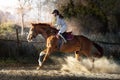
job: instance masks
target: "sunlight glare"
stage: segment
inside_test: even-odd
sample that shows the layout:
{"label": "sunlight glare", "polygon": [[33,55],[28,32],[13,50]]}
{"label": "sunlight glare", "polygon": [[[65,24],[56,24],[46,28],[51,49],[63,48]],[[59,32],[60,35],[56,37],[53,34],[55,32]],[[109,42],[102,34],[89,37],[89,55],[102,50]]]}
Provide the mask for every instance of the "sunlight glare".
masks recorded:
{"label": "sunlight glare", "polygon": [[3,12],[8,12],[6,11],[13,13],[15,8],[17,5],[17,0],[6,0],[8,1],[4,0],[0,0],[0,10],[5,11]]}

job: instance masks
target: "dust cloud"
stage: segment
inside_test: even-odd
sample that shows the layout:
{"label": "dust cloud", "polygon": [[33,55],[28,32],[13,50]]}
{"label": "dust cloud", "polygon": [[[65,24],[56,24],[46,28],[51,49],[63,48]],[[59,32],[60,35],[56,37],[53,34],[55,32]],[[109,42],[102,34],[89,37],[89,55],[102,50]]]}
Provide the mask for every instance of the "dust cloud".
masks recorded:
{"label": "dust cloud", "polygon": [[120,65],[119,65],[112,60],[110,60],[104,57],[99,59],[96,59],[94,63],[94,67],[95,65],[94,69],[91,70],[92,66],[92,62],[88,59],[84,59],[80,61],[78,61],[73,57],[68,57],[65,59],[66,63],[67,64],[63,64],[61,70],[65,71],[79,74],[80,72],[80,74],[83,73],[104,73],[115,74],[119,74],[120,72],[120,67],[119,69],[120,66]]}
{"label": "dust cloud", "polygon": [[79,20],[75,19],[76,18],[72,18],[66,21],[67,25],[67,32],[71,32],[75,35],[80,35],[82,31],[81,32],[82,28],[81,26],[82,26]]}

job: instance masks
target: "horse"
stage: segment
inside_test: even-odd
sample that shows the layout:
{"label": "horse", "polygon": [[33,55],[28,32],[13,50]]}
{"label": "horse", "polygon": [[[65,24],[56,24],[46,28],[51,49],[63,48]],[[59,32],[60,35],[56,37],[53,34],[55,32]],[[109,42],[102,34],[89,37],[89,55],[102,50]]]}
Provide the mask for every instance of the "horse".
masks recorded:
{"label": "horse", "polygon": [[61,52],[68,53],[75,53],[75,58],[80,61],[80,56],[83,55],[84,55],[91,60],[92,60],[93,64],[92,68],[94,68],[94,60],[93,56],[100,58],[103,56],[103,48],[99,45],[93,41],[92,41],[86,37],[82,35],[72,35],[74,36],[73,39],[69,40],[67,40],[67,43],[63,43],[59,49],[58,46],[59,40],[56,36],[56,35],[58,32],[58,30],[56,28],[49,24],[45,23],[31,23],[32,25],[30,28],[29,33],[27,37],[28,42],[29,41],[32,41],[34,37],[35,39],[37,35],[40,34],[45,38],[46,47],[47,48],[42,51],[41,52],[39,55],[39,60],[38,58],[39,66],[36,68],[39,69],[43,66],[44,63],[48,58],[51,54],[52,53],[59,51]]}

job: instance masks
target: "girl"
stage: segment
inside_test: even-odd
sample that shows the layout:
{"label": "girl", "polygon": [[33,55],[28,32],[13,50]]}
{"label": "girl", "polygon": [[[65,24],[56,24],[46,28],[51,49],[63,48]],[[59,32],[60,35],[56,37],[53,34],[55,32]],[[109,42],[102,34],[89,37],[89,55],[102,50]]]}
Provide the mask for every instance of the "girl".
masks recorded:
{"label": "girl", "polygon": [[58,39],[60,35],[61,39],[62,37],[65,43],[67,42],[63,36],[61,35],[67,30],[67,26],[64,20],[64,18],[59,12],[56,8],[52,13],[56,18],[56,22],[55,26],[58,27],[59,26],[60,27],[59,31],[57,35],[57,37]]}

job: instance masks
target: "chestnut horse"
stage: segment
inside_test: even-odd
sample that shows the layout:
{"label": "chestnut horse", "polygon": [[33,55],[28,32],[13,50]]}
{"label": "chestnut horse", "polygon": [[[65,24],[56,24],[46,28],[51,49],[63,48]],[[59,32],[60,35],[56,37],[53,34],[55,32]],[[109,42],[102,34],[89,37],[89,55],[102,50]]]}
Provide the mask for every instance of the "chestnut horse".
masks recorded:
{"label": "chestnut horse", "polygon": [[32,23],[32,25],[29,31],[29,33],[27,37],[28,42],[29,41],[32,41],[33,37],[34,38],[39,34],[40,34],[45,38],[46,42],[46,49],[41,52],[39,56],[38,63],[39,61],[39,65],[38,69],[42,67],[44,62],[45,62],[50,55],[52,53],[58,51],[68,53],[74,52],[75,53],[75,57],[78,61],[80,57],[80,55],[84,54],[82,55],[84,55],[90,59],[92,59],[93,63],[94,61],[94,59],[92,57],[94,56],[99,58],[102,57],[103,53],[103,48],[94,42],[84,36],[80,35],[74,35],[74,38],[72,40],[68,40],[67,43],[62,44],[60,48],[58,48],[58,44],[59,40],[56,36],[56,35],[58,31],[57,29],[53,27],[49,24],[45,23]]}

